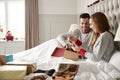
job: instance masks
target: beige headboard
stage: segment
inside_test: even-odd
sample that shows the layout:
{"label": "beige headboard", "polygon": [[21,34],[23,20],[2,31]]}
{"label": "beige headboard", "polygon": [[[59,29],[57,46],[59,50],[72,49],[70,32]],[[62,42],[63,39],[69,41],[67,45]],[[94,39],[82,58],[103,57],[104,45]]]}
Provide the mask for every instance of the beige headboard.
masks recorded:
{"label": "beige headboard", "polygon": [[[118,26],[120,26],[120,0],[98,0],[88,5],[88,11],[91,15],[92,14],[96,12],[103,12],[107,17],[109,21],[111,28],[111,32],[112,30],[113,34],[117,34],[116,33]],[[120,51],[120,43],[120,42],[116,44],[119,44],[118,46]]]}
{"label": "beige headboard", "polygon": [[112,32],[115,34],[118,27],[118,25],[120,22],[120,0],[103,0],[99,1],[99,0],[89,5],[88,10],[90,14],[93,14],[95,12],[101,12],[105,13],[105,14],[107,17],[111,26]]}

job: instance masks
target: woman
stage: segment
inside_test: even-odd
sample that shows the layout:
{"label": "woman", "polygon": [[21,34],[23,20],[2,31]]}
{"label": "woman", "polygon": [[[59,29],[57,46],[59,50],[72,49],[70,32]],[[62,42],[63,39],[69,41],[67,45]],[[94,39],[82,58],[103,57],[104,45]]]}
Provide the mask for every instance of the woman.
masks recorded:
{"label": "woman", "polygon": [[[94,61],[98,61],[103,60],[108,62],[111,57],[112,54],[114,50],[114,46],[113,37],[112,33],[108,30],[110,30],[110,27],[108,21],[106,17],[103,13],[99,12],[95,12],[97,13],[92,14],[90,20],[90,27],[93,31],[93,35],[90,42],[90,46],[88,47],[88,51],[84,50],[85,49],[80,49],[80,47],[76,49],[77,48],[72,48],[75,50],[80,52],[80,54],[88,58],[89,59],[93,60]],[[74,42],[75,45],[80,46],[80,42],[81,43],[79,40],[72,36],[73,37],[69,37],[69,41],[72,42],[70,41]]]}

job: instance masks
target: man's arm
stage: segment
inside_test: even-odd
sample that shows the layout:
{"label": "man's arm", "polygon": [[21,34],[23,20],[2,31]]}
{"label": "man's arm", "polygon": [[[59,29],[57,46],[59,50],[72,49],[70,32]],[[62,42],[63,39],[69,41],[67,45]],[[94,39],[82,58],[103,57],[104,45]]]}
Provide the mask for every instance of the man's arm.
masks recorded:
{"label": "man's arm", "polygon": [[78,38],[80,34],[80,32],[77,28],[76,30],[66,33],[63,33],[57,36],[57,40],[60,42],[63,47],[65,47],[66,46],[68,37],[72,36],[76,36],[74,37]]}
{"label": "man's arm", "polygon": [[59,35],[58,35],[56,39],[60,42],[63,47],[65,47],[67,43],[67,40],[70,34],[71,33],[63,33]]}

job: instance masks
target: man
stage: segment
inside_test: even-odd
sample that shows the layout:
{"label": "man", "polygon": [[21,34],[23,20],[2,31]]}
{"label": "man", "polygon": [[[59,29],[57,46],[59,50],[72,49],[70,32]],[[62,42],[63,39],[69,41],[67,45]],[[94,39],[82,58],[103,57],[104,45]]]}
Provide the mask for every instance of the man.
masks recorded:
{"label": "man", "polygon": [[83,44],[78,46],[80,46],[84,49],[87,49],[87,47],[89,44],[90,39],[92,32],[92,31],[89,26],[90,26],[89,23],[90,15],[88,13],[85,13],[81,14],[79,18],[80,22],[80,27],[79,31],[78,29],[72,32],[65,33],[58,35],[57,39],[61,44],[64,48],[67,44],[67,40],[71,38],[75,39],[75,38],[80,40],[82,43]]}

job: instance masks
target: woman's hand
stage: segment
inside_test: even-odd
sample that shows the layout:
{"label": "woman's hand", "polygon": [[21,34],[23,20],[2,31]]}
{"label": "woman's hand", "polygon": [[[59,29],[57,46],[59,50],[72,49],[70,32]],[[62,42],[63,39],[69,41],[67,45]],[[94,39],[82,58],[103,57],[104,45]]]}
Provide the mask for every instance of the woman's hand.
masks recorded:
{"label": "woman's hand", "polygon": [[81,48],[80,47],[75,45],[76,46],[72,46],[72,48],[75,52],[79,52]]}

